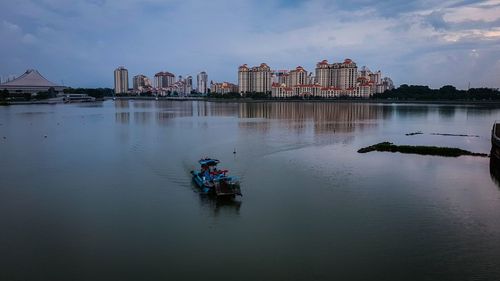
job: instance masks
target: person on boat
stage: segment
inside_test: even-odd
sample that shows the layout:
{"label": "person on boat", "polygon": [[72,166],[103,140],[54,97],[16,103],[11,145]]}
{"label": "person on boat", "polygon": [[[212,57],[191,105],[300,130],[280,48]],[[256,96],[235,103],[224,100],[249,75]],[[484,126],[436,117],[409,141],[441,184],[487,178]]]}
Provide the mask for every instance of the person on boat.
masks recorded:
{"label": "person on boat", "polygon": [[207,180],[211,180],[211,177],[209,169],[206,169],[204,172],[204,178]]}

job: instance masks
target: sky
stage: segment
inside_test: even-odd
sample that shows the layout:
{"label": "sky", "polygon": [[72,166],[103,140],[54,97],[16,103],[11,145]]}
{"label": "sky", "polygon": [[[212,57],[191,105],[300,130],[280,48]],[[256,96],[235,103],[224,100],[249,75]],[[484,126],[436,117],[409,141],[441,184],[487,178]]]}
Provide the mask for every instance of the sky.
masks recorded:
{"label": "sky", "polygon": [[428,85],[435,88],[450,84],[462,89],[468,86],[500,88],[500,0],[474,1],[445,1],[430,0],[408,1],[389,0],[385,1],[365,0],[338,1],[328,0],[121,0],[0,0],[0,77],[22,74],[26,69],[35,68],[51,81],[73,87],[113,87],[113,70],[122,65],[128,69],[130,78],[140,73],[152,78],[158,71],[169,71],[177,75],[195,75],[201,71],[207,71],[210,80],[237,83],[237,67],[245,63],[251,66],[265,62],[273,69],[291,69],[300,65],[313,72],[317,62],[326,59],[331,62],[338,62],[348,58],[354,60],[359,67],[366,66],[373,71],[381,70],[383,75],[391,77],[396,85],[405,84]]}

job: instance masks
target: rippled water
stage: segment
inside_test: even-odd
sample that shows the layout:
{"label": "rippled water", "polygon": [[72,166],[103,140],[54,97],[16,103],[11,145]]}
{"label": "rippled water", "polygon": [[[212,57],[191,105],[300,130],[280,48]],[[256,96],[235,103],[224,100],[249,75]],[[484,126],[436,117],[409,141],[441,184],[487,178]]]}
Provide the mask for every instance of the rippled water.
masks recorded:
{"label": "rippled water", "polygon": [[[0,280],[401,280],[500,280],[500,167],[493,159],[471,157],[449,158],[376,152],[357,154],[359,148],[383,141],[405,144],[448,146],[486,153],[490,152],[490,132],[493,121],[500,118],[500,109],[475,106],[400,105],[357,103],[230,103],[143,101],[108,101],[100,104],[11,106],[0,108]],[[241,178],[243,197],[235,201],[219,202],[199,194],[191,182],[189,171],[198,167],[196,161],[203,156],[217,157],[223,166]],[[479,137],[438,136],[431,133],[467,134]],[[404,136],[420,130],[422,135]]]}

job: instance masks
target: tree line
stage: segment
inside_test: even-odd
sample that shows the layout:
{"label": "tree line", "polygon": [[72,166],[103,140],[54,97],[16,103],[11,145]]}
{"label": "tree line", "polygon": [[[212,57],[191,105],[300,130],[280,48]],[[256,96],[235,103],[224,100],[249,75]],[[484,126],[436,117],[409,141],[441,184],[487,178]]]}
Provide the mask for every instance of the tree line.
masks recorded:
{"label": "tree line", "polygon": [[432,89],[427,86],[411,85],[404,84],[399,87],[391,90],[386,91],[383,93],[374,94],[372,98],[377,99],[413,100],[463,100],[467,101],[490,100],[500,100],[500,92],[498,89],[490,88],[473,88],[466,90],[461,90],[457,89],[453,86],[449,85],[444,86],[438,89]]}

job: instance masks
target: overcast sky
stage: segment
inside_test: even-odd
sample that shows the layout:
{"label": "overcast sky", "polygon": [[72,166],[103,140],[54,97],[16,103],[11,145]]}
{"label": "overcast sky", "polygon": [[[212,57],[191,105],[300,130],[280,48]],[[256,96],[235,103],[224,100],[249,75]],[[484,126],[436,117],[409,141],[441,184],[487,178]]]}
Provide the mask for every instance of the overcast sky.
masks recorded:
{"label": "overcast sky", "polygon": [[339,61],[350,57],[360,66],[366,65],[372,70],[380,70],[397,84],[422,84],[438,87],[449,83],[464,89],[470,81],[472,87],[500,87],[500,0],[480,1],[439,1],[435,0],[405,1],[391,0],[385,1],[363,0],[339,1],[317,0],[302,1],[270,0],[261,1],[241,0],[83,0],[79,1],[61,0],[7,0],[0,3],[0,77],[12,74],[19,75],[29,68],[37,68],[48,80],[74,87],[113,87],[113,69],[123,64],[129,71],[129,76],[144,74],[150,77],[162,69],[181,75],[193,75],[203,70],[208,72],[209,80],[237,82],[237,67],[244,63],[255,65],[265,61],[274,69],[288,69],[301,65],[311,72],[319,60]]}

